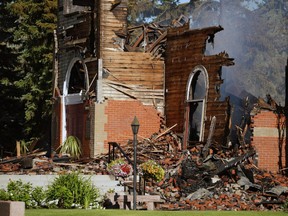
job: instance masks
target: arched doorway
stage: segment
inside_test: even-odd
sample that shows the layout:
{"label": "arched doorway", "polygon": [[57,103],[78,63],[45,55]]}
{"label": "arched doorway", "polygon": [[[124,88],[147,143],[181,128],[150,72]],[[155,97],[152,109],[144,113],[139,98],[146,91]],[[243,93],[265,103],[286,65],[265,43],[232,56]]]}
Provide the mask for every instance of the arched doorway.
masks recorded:
{"label": "arched doorway", "polygon": [[201,65],[195,67],[189,76],[187,83],[186,90],[186,105],[185,120],[184,137],[183,148],[186,149],[189,145],[194,143],[203,141],[204,137],[204,125],[206,105],[206,101],[208,90],[209,83],[208,79],[208,75],[207,71],[205,67]]}
{"label": "arched doorway", "polygon": [[[77,57],[72,59],[68,67],[63,87],[62,108],[62,143],[70,134],[79,138],[83,146],[89,145],[89,140],[87,140],[86,130],[88,130],[87,125],[87,119],[89,119],[89,111],[85,107],[86,96],[86,92],[88,92],[89,85],[88,72],[86,66],[84,62],[81,58]],[[86,155],[90,153],[87,152],[82,152]]]}

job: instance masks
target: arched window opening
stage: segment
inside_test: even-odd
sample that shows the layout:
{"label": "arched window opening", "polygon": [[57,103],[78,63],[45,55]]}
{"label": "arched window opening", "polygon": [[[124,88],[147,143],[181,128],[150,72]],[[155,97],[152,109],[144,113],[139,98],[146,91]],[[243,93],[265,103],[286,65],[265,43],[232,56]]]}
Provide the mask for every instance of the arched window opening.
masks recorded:
{"label": "arched window opening", "polygon": [[198,100],[196,99],[201,99],[205,98],[206,92],[206,82],[204,73],[200,70],[198,70],[193,74],[190,86],[188,89],[189,89],[189,96],[187,100],[187,101]]}
{"label": "arched window opening", "polygon": [[85,70],[82,63],[80,61],[76,61],[71,70],[70,78],[69,82],[68,93],[69,94],[79,93],[81,90],[85,90]]}
{"label": "arched window opening", "polygon": [[195,68],[195,69],[190,75],[187,85],[187,95],[186,100],[187,104],[186,111],[186,131],[188,144],[196,142],[203,141],[204,127],[204,122],[205,102],[208,86],[208,77],[207,72],[205,68],[201,66]]}

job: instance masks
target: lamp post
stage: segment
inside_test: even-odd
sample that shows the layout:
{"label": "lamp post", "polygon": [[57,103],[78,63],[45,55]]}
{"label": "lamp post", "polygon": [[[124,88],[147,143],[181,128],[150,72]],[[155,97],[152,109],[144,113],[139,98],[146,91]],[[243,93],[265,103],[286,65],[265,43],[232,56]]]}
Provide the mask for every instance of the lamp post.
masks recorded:
{"label": "lamp post", "polygon": [[133,134],[133,138],[134,156],[133,173],[133,209],[136,210],[136,191],[137,183],[137,163],[136,159],[137,153],[137,136],[139,128],[140,125],[138,120],[136,116],[135,115],[133,122],[131,124]]}

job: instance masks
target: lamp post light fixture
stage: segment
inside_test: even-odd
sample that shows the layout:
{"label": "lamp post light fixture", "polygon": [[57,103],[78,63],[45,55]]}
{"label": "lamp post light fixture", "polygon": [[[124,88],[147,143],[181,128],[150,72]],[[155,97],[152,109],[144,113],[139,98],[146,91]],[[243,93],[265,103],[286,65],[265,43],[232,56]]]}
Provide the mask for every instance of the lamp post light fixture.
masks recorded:
{"label": "lamp post light fixture", "polygon": [[134,156],[133,173],[133,210],[136,210],[136,196],[137,178],[137,159],[136,161],[137,153],[137,136],[139,128],[140,125],[138,120],[136,116],[135,115],[133,122],[131,124],[133,134],[133,138]]}

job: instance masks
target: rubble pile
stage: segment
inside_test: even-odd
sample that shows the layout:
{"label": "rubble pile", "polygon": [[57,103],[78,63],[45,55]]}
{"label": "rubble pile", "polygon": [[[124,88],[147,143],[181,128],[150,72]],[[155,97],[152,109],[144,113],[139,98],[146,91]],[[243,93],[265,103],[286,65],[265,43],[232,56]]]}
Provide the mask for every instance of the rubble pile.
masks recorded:
{"label": "rubble pile", "polygon": [[55,155],[52,157],[47,157],[45,152],[40,151],[36,154],[28,154],[23,156],[17,157],[7,157],[0,160],[0,174],[12,174],[27,175],[25,174],[34,175],[42,175],[65,174],[70,173],[74,171],[80,172],[84,174],[91,175],[104,175],[108,174],[106,169],[107,159],[106,160],[107,155],[99,155],[98,159],[83,158],[76,160],[72,158],[68,155]]}
{"label": "rubble pile", "polygon": [[274,174],[257,169],[248,159],[234,166],[227,166],[227,170],[224,170],[218,173],[216,160],[214,165],[203,163],[189,155],[182,160],[180,165],[176,168],[162,181],[152,187],[146,187],[150,193],[159,193],[167,203],[160,206],[161,209],[194,210],[267,210],[279,210],[287,200],[288,191],[287,178],[281,175]]}
{"label": "rubble pile", "polygon": [[[261,170],[254,164],[256,153],[250,144],[236,148],[226,148],[218,149],[211,147],[207,156],[202,154],[205,145],[200,143],[184,151],[179,151],[180,139],[168,129],[162,131],[163,132],[148,139],[144,139],[137,145],[137,164],[150,159],[157,161],[166,171],[165,178],[160,182],[146,181],[146,193],[153,195],[160,195],[166,202],[158,205],[158,208],[164,210],[282,210],[284,205],[288,199],[288,178],[283,175]],[[133,158],[133,148],[132,143],[122,147],[129,158]],[[120,151],[118,157],[122,157]]]}

